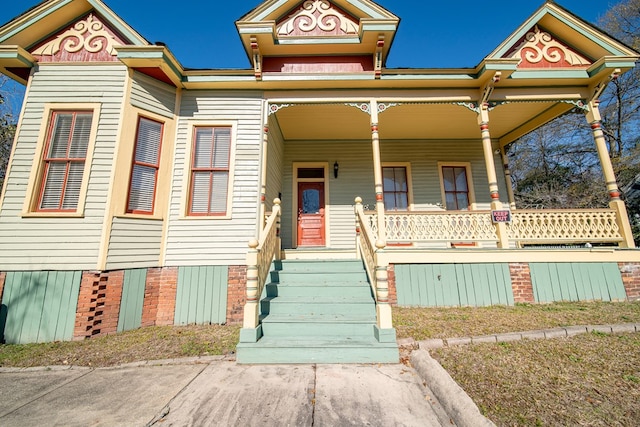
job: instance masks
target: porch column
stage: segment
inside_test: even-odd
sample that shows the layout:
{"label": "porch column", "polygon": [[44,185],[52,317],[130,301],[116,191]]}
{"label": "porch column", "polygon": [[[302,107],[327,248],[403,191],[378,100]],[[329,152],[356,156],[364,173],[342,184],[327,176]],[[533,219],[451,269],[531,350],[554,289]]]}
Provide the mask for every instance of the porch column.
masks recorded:
{"label": "porch column", "polygon": [[621,247],[634,248],[635,246],[626,208],[625,203],[620,199],[621,194],[617,182],[609,154],[602,126],[602,121],[599,109],[599,101],[594,100],[589,103],[589,110],[586,115],[587,120],[591,127],[593,136],[602,168],[610,200],[609,206],[616,211],[618,224],[623,240],[620,244]]}
{"label": "porch column", "polygon": [[501,157],[503,164],[505,174],[507,193],[509,201],[509,205],[511,210],[515,210],[516,208],[515,196],[513,190],[511,178],[511,173],[508,162],[508,158],[503,147],[500,150]]}
{"label": "porch column", "polygon": [[[392,327],[392,312],[388,297],[389,293],[388,286],[388,262],[384,253],[384,249],[386,245],[386,228],[384,204],[383,189],[383,181],[380,150],[380,145],[378,125],[378,105],[376,100],[371,100],[370,107],[371,115],[372,146],[374,165],[374,175],[378,234],[376,244],[375,261],[376,267],[375,271],[376,297],[377,324],[376,335],[377,339],[382,342],[389,339],[388,334],[384,331],[389,331]],[[395,342],[395,335],[392,340]]]}
{"label": "porch column", "polygon": [[[498,210],[503,208],[502,203],[500,201],[495,164],[493,157],[493,153],[491,137],[489,129],[489,114],[488,109],[485,105],[481,105],[478,116],[478,123],[481,129],[483,149],[488,180],[491,202],[491,210]],[[505,223],[495,223],[498,240],[498,248],[508,248],[509,246],[506,225]]]}
{"label": "porch column", "polygon": [[261,191],[260,198],[259,221],[259,226],[258,235],[261,235],[265,225],[266,217],[266,196],[267,174],[268,136],[269,130],[268,117],[269,105],[268,101],[264,101],[263,122],[262,144],[261,167]]}
{"label": "porch column", "polygon": [[372,146],[374,165],[374,177],[375,191],[378,234],[376,245],[383,248],[386,246],[386,230],[383,191],[383,182],[380,149],[380,145],[378,123],[378,105],[376,100],[371,100],[370,105],[371,115]]}

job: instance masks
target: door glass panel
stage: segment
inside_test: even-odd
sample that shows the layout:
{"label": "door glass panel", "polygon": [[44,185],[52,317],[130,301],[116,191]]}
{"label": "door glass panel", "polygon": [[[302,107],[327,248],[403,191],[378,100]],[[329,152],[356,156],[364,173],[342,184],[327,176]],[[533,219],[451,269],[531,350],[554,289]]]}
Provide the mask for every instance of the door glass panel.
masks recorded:
{"label": "door glass panel", "polygon": [[320,179],[324,178],[324,168],[301,168],[299,169],[298,170],[298,178],[307,179]]}
{"label": "door glass panel", "polygon": [[320,210],[320,194],[319,190],[315,189],[304,189],[302,197],[302,213],[306,214],[311,213],[318,213]]}

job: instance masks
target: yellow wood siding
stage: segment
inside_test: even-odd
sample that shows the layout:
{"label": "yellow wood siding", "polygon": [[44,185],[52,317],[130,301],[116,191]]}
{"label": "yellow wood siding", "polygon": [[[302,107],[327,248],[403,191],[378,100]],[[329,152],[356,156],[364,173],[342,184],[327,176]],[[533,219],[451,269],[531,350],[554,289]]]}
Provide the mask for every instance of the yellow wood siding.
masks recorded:
{"label": "yellow wood siding", "polygon": [[162,220],[158,220],[134,218],[116,217],[113,220],[108,251],[106,269],[109,270],[148,267],[155,267],[159,265],[160,250],[163,224]]}
{"label": "yellow wood siding", "polygon": [[140,73],[134,71],[131,92],[131,104],[137,107],[169,118],[173,118],[174,114],[176,90],[173,87]]}
{"label": "yellow wood siding", "polygon": [[[174,163],[174,176],[172,186],[165,265],[186,266],[215,265],[240,265],[244,263],[249,240],[256,236],[260,185],[260,151],[262,143],[262,127],[261,123],[262,97],[260,93],[238,93],[203,91],[183,92],[181,104],[181,116],[178,124]],[[192,142],[192,137],[189,133],[189,121],[236,123],[237,127],[234,156],[235,166],[234,176],[230,177],[232,184],[232,202],[228,209],[231,218],[201,217],[185,217],[188,188],[184,180],[189,180],[190,170],[190,159],[186,158],[188,147]]]}
{"label": "yellow wood siding", "polygon": [[[61,270],[92,269],[96,268],[115,147],[117,139],[126,74],[126,67],[119,65],[51,65],[41,64],[34,75],[26,101],[22,125],[17,136],[15,153],[6,185],[6,194],[0,213],[0,270],[56,269]],[[21,214],[25,199],[31,168],[41,159],[33,159],[42,123],[45,103],[101,103],[101,108],[84,213],[83,218],[41,217],[22,218]]]}

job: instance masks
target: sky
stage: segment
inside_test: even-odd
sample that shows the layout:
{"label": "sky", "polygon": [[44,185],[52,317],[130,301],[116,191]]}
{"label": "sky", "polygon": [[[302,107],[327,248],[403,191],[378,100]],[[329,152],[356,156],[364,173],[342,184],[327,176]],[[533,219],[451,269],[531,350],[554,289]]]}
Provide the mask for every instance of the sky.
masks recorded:
{"label": "sky", "polygon": [[[402,19],[386,65],[390,68],[412,67],[417,68],[463,68],[476,66],[543,4],[543,0],[517,0],[494,2],[471,0],[380,0],[376,2]],[[221,69],[250,68],[249,61],[242,47],[234,22],[260,4],[261,0],[182,0],[178,2],[166,0],[105,0],[106,4],[150,42],[160,41],[165,43],[185,68]],[[618,0],[556,0],[559,4],[585,20],[594,23]],[[39,0],[5,0],[0,8],[0,23],[7,22],[40,2]]]}

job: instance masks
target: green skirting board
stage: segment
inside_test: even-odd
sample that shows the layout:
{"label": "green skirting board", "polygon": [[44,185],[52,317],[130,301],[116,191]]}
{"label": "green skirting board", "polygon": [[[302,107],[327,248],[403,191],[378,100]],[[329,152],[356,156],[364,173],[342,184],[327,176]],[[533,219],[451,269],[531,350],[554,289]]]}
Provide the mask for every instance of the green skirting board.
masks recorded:
{"label": "green skirting board", "polygon": [[403,306],[442,307],[469,306],[513,305],[514,301],[508,263],[493,263],[489,264],[395,264],[395,276],[398,305]]}
{"label": "green skirting board", "polygon": [[566,301],[587,301],[591,300],[618,301],[626,299],[626,293],[617,263],[529,263],[535,300],[540,303]]}
{"label": "green skirting board", "polygon": [[6,343],[14,344],[35,343],[71,340],[73,336],[75,317],[82,274],[80,271],[40,271],[36,272],[7,272],[2,301],[2,309],[0,317],[0,334]]}

